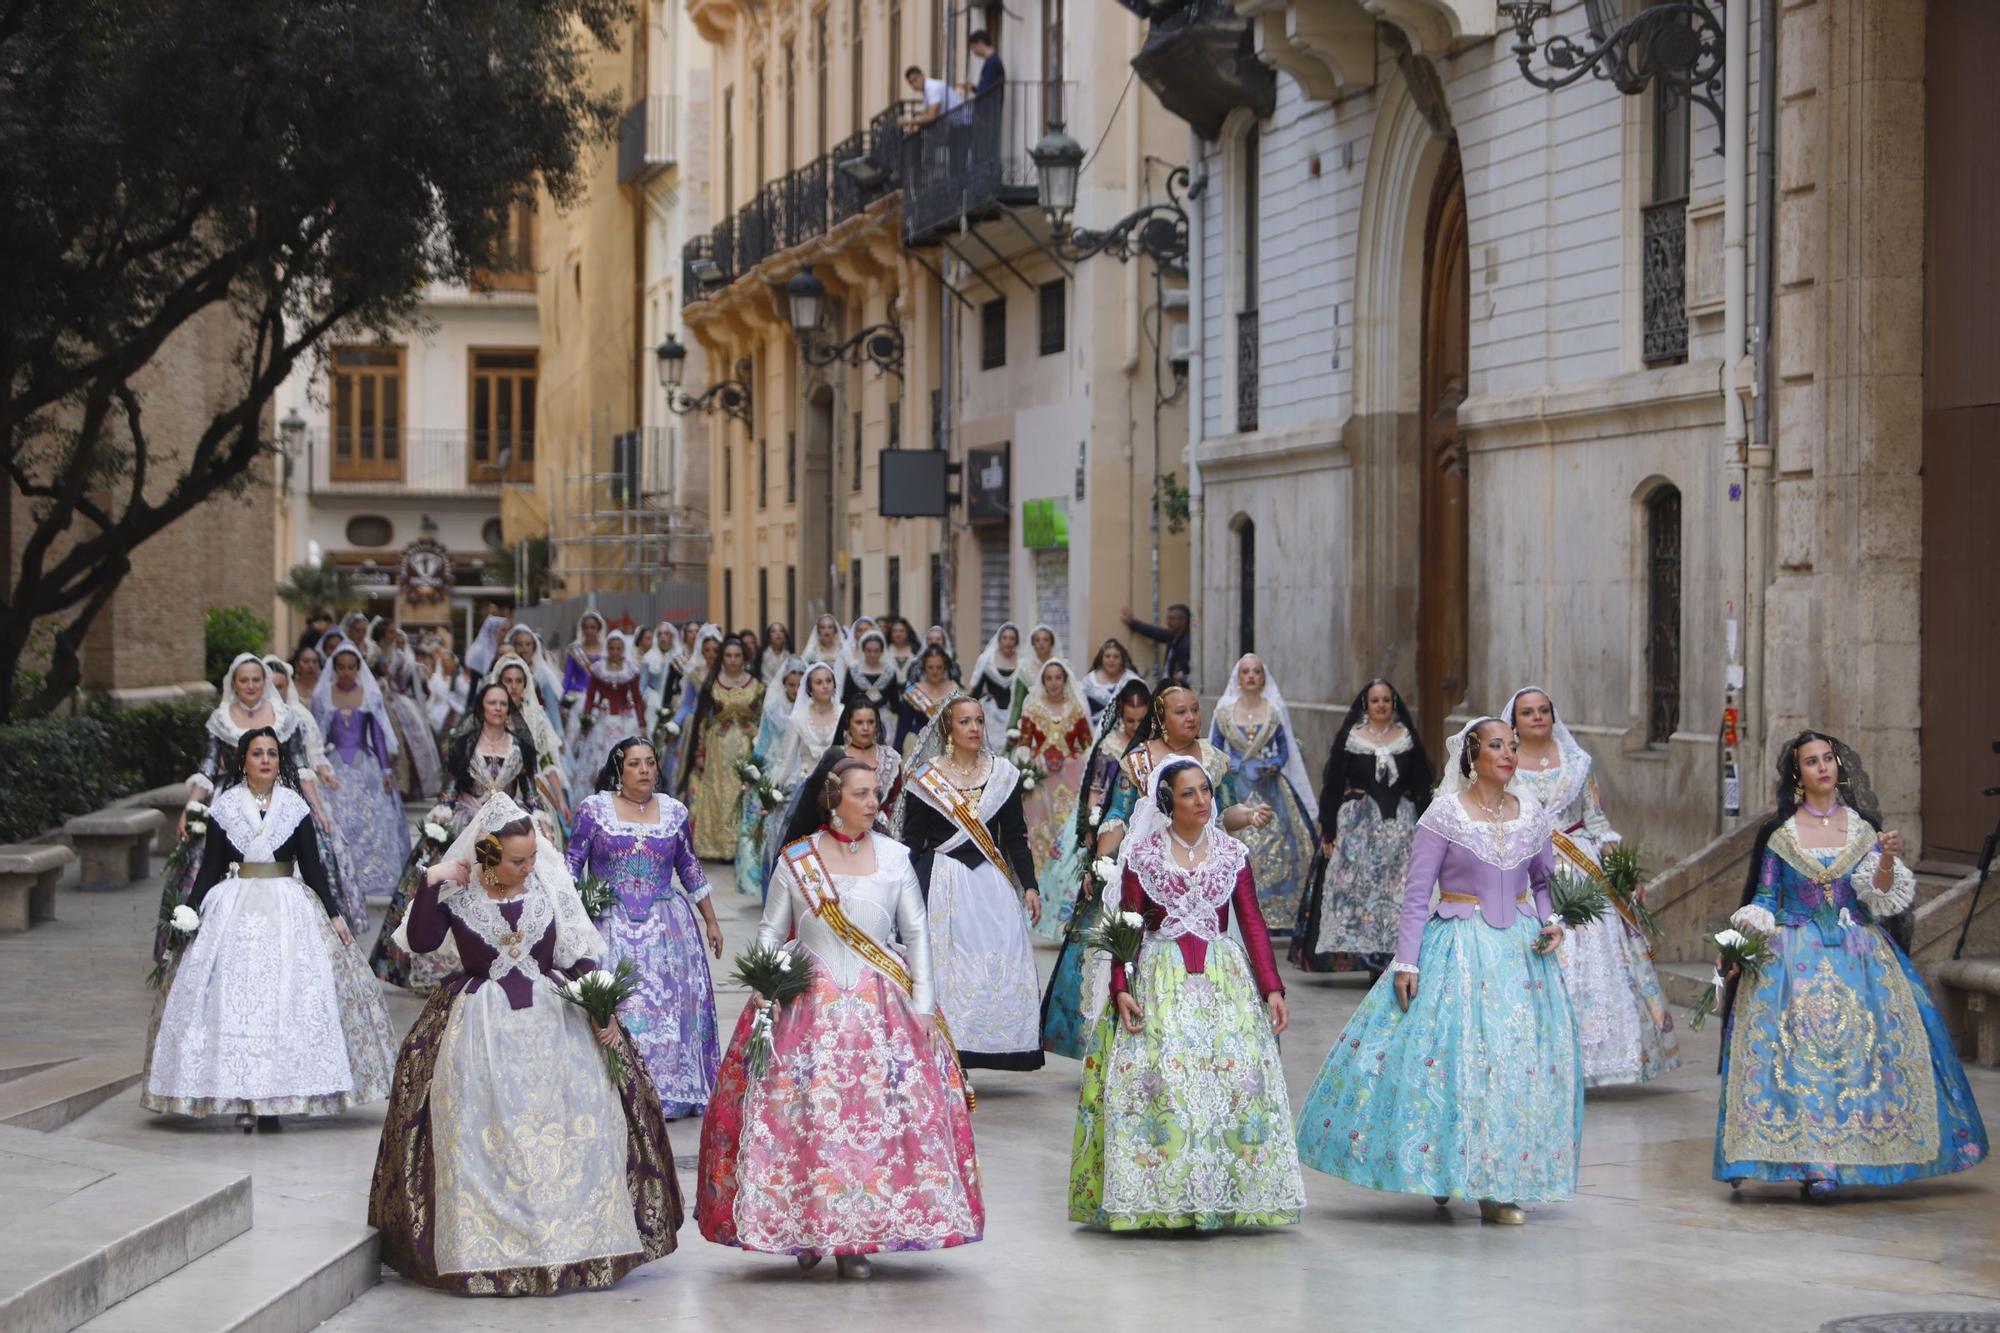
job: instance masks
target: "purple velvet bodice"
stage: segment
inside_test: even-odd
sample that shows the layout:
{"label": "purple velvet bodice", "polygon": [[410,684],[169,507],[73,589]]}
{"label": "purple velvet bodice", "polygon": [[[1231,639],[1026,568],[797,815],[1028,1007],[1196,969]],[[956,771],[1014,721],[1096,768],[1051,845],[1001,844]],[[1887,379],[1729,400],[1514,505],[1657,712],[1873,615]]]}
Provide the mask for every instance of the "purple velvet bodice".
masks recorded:
{"label": "purple velvet bodice", "polygon": [[617,818],[614,794],[600,791],[579,803],[566,855],[573,875],[595,874],[608,880],[623,915],[636,921],[649,917],[658,901],[676,896],[675,877],[690,903],[698,903],[711,893],[702,867],[691,846],[688,809],[680,802],[664,795],[656,798],[660,816],[655,824],[639,824]]}
{"label": "purple velvet bodice", "polygon": [[330,709],[323,723],[324,738],[328,748],[338,752],[343,764],[351,764],[361,748],[367,747],[382,767],[389,767],[389,756],[386,741],[374,714],[365,710],[335,707]]}

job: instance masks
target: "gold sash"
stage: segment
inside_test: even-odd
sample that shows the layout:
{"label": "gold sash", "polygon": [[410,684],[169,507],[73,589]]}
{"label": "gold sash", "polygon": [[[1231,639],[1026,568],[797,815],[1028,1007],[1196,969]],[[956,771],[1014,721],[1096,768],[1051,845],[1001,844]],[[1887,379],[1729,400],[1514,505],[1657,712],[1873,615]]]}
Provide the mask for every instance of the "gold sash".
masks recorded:
{"label": "gold sash", "polygon": [[[795,874],[813,913],[867,964],[913,998],[914,980],[898,958],[874,938],[852,923],[839,905],[838,893],[825,862],[808,836],[785,846],[782,855]],[[956,1068],[958,1061],[955,1042],[941,1008],[936,1010],[937,1027]],[[968,1111],[976,1110],[976,1099],[969,1079],[958,1068]]]}
{"label": "gold sash", "polygon": [[[1599,862],[1564,831],[1552,828],[1550,834],[1551,842],[1561,854],[1591,878],[1609,884]],[[1651,941],[1627,903],[1616,894],[1607,892],[1606,896],[1622,919],[1637,932],[1642,940],[1646,940],[1648,957],[1653,956]]]}
{"label": "gold sash", "polygon": [[910,777],[934,798],[935,802],[1018,894],[1025,897],[1025,890],[995,843],[990,832],[962,790],[950,782],[935,761],[929,761],[918,768]]}

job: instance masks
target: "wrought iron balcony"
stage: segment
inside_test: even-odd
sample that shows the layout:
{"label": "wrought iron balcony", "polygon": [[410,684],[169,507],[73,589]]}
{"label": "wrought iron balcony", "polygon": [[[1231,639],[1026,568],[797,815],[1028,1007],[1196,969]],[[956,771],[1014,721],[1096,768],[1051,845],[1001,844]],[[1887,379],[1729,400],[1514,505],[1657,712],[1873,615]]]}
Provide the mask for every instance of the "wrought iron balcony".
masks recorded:
{"label": "wrought iron balcony", "polygon": [[1685,303],[1686,233],[1686,199],[1655,203],[1642,208],[1643,255],[1642,260],[1643,360],[1649,365],[1684,363],[1688,355],[1688,326]]}
{"label": "wrought iron balcony", "polygon": [[678,140],[678,97],[664,96],[641,100],[627,110],[620,124],[618,151],[618,179],[621,184],[630,184],[650,179],[677,165],[679,159]]}
{"label": "wrought iron balcony", "polygon": [[1168,111],[1189,123],[1204,139],[1217,140],[1228,113],[1240,107],[1251,109],[1260,120],[1270,117],[1275,107],[1275,72],[1257,57],[1250,19],[1238,14],[1229,0],[1160,0],[1149,7],[1138,6],[1150,22],[1145,43],[1129,63]]}
{"label": "wrought iron balcony", "polygon": [[1030,151],[1052,122],[1063,120],[1075,84],[1050,81],[1011,81],[983,97],[972,99],[903,135],[901,150],[905,244],[920,247],[938,244],[944,235],[956,229],[961,218],[978,221],[997,216],[1002,209],[1036,205],[1037,179]]}
{"label": "wrought iron balcony", "polygon": [[799,167],[784,177],[786,204],[784,239],[786,248],[794,247],[825,234],[828,225],[830,168],[828,156],[821,156]]}

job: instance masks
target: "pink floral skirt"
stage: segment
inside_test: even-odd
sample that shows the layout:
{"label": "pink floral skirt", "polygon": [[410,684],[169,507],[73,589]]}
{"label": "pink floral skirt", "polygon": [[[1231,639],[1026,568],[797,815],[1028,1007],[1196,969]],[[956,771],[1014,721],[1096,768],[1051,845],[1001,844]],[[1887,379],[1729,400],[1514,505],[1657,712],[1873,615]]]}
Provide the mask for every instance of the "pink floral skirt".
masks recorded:
{"label": "pink floral skirt", "polygon": [[786,1006],[774,1026],[771,1067],[755,1084],[746,1079],[746,1050],[754,1011],[746,1007],[726,1053],[702,1124],[696,1210],[701,1233],[711,1241],[767,1253],[862,1254],[877,1251],[940,1249],[980,1240],[984,1219],[977,1160],[962,1079],[944,1043],[934,1039],[900,988],[869,969],[851,991],[841,988],[822,964],[809,993]]}

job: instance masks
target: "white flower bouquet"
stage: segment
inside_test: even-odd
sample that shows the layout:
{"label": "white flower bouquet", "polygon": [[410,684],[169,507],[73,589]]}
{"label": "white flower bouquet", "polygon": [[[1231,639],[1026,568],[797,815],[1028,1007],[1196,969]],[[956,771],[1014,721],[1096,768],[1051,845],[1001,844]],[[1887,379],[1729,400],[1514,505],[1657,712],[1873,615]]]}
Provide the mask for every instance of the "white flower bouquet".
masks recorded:
{"label": "white flower bouquet", "polygon": [[596,921],[608,915],[613,904],[614,897],[609,880],[605,877],[586,871],[577,878],[577,891],[587,914]]}
{"label": "white flower bouquet", "polygon": [[[1730,972],[1738,972],[1745,982],[1753,984],[1775,957],[1766,932],[1752,927],[1730,926],[1714,933],[1711,939],[1717,950],[1718,965],[1691,1015],[1690,1028],[1699,1030],[1724,993]],[[1764,919],[1775,925],[1768,912],[1760,908]],[[1740,909],[1731,920],[1743,917],[1745,909]]]}
{"label": "white flower bouquet", "polygon": [[[629,960],[619,961],[615,972],[599,969],[573,979],[557,989],[563,1000],[584,1010],[594,1030],[605,1028],[616,1023],[617,1010],[638,988],[637,970]],[[624,1087],[629,1074],[621,1052],[616,1046],[600,1046],[610,1076],[616,1085]]]}
{"label": "white flower bouquet", "polygon": [[200,801],[190,801],[185,808],[187,833],[191,836],[200,836],[206,833],[209,807]]}
{"label": "white flower bouquet", "polygon": [[664,734],[670,738],[679,738],[682,733],[682,727],[680,723],[670,719],[663,726]]}
{"label": "white flower bouquet", "polygon": [[760,1080],[768,1072],[774,1052],[773,1035],[775,1019],[783,1005],[806,994],[811,989],[814,973],[810,960],[786,948],[758,945],[737,956],[731,980],[743,985],[766,1003],[759,1007],[753,1019],[746,1049],[746,1078],[750,1081]]}
{"label": "white flower bouquet", "polygon": [[1109,900],[1095,923],[1083,932],[1079,941],[1083,947],[1106,952],[1129,978],[1143,944],[1145,929],[1143,917],[1138,913],[1113,909]]}
{"label": "white flower bouquet", "polygon": [[201,918],[195,909],[185,904],[178,904],[162,914],[166,948],[147,977],[147,984],[157,990],[163,983],[170,963],[194,936],[201,924]]}

